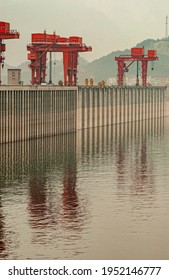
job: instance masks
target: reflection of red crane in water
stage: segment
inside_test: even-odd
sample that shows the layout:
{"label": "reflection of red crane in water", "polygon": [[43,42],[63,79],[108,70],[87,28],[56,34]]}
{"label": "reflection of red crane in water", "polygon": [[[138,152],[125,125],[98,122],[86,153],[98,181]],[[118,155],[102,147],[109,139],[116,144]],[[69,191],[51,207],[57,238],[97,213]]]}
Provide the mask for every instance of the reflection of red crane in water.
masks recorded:
{"label": "reflection of red crane in water", "polygon": [[[82,222],[83,213],[80,213],[78,196],[76,188],[77,184],[77,173],[76,150],[76,140],[75,135],[67,137],[58,137],[56,141],[49,143],[52,144],[51,149],[55,154],[56,163],[54,164],[54,168],[58,167],[58,171],[62,173],[62,177],[61,181],[56,181],[53,187],[47,184],[48,180],[47,179],[50,174],[51,173],[47,174],[46,165],[42,162],[37,161],[43,168],[40,173],[34,171],[30,174],[29,185],[29,204],[28,208],[30,216],[30,220],[29,221],[31,226],[37,228],[37,227],[42,229],[46,227],[54,226],[59,226],[60,221],[67,228],[71,230],[79,231],[81,227],[80,221]],[[51,160],[50,155],[48,159],[50,164]],[[55,184],[58,184],[58,188],[56,190]],[[42,150],[46,153],[45,149]],[[60,189],[60,183],[62,184]],[[36,171],[38,168],[36,166]]]}
{"label": "reflection of red crane in water", "polygon": [[[147,153],[146,140],[142,138],[142,141],[138,147],[137,146],[136,157],[135,155],[133,160],[132,158],[130,162],[131,168],[131,172],[130,174],[132,182],[131,187],[132,194],[139,195],[142,191],[145,192],[147,191],[145,190],[152,191],[153,182],[152,169],[148,162],[147,157]],[[123,136],[120,131],[118,141],[116,141],[118,144],[116,156],[117,156],[116,167],[117,165],[117,176],[118,186],[121,186],[120,187],[125,185],[125,177],[127,170],[126,165],[126,161],[127,157],[125,156],[126,150],[126,138],[124,138],[125,134],[125,132]],[[148,186],[148,188],[145,187]]]}
{"label": "reflection of red crane in water", "polygon": [[[31,216],[31,225],[34,227],[39,227],[43,228],[46,226],[48,226],[54,222],[52,212],[48,205],[47,204],[46,181],[45,179],[39,178],[32,178],[29,182],[29,194],[30,200],[28,209],[29,209]],[[77,220],[78,216],[77,212],[78,204],[78,198],[76,190],[76,172],[74,169],[70,168],[71,169],[66,168],[64,169],[63,184],[62,200],[63,204],[60,207],[62,208],[64,213],[63,216],[67,222],[73,222]],[[57,218],[55,222],[57,223]],[[57,213],[54,214],[57,215]]]}
{"label": "reflection of red crane in water", "polygon": [[123,140],[121,135],[120,133],[120,137],[118,145],[117,160],[117,169],[118,177],[118,181],[121,185],[125,180],[124,178],[125,172],[125,157],[124,142],[124,138]]}
{"label": "reflection of red crane in water", "polygon": [[76,189],[77,178],[76,171],[71,168],[67,168],[64,170],[63,187],[63,191],[62,195],[63,203],[64,216],[65,216],[67,220],[73,221],[77,220],[78,214],[77,216],[78,202],[78,198],[77,194]]}
{"label": "reflection of red crane in water", "polygon": [[39,175],[39,179],[35,177],[30,179],[29,184],[29,198],[30,196],[29,208],[31,216],[31,222],[32,226],[38,227],[42,227],[45,226],[45,220],[47,211],[46,198],[47,194],[46,193],[46,181],[43,177],[42,179]]}
{"label": "reflection of red crane in water", "polygon": [[147,185],[149,186],[148,191],[152,190],[153,189],[149,187],[152,186],[153,186],[153,178],[152,174],[151,165],[150,168],[148,163],[147,156],[147,151],[146,144],[145,140],[142,140],[140,154],[140,163],[138,168],[136,164],[134,179],[135,183],[135,187],[137,191],[137,192],[141,192],[143,188]]}
{"label": "reflection of red crane in water", "polygon": [[2,210],[1,197],[0,198],[0,259],[7,257],[6,246],[4,238],[4,218],[2,214]]}

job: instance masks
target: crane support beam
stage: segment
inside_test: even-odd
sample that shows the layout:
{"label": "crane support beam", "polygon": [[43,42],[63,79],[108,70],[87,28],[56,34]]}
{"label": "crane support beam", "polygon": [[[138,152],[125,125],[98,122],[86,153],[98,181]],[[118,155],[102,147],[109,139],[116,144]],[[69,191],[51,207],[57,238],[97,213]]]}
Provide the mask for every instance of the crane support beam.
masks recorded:
{"label": "crane support beam", "polygon": [[142,86],[145,86],[147,83],[147,75],[148,61],[142,61]]}

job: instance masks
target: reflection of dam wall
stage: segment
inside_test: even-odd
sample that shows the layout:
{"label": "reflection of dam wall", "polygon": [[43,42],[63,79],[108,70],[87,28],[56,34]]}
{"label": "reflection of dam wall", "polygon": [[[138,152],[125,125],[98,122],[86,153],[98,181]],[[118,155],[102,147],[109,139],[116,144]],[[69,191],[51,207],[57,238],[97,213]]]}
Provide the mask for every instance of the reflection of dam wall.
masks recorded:
{"label": "reflection of dam wall", "polygon": [[59,135],[42,139],[32,139],[28,141],[21,141],[11,143],[1,144],[0,147],[0,185],[2,188],[7,180],[9,184],[14,181],[22,182],[26,178],[31,178],[31,180],[37,177],[42,179],[42,182],[46,177],[46,173],[50,170],[55,170],[59,172],[63,169],[68,169],[70,165],[70,161],[74,169],[76,169],[76,134],[74,133],[64,135]]}
{"label": "reflection of dam wall", "polygon": [[111,126],[98,127],[89,129],[79,130],[77,134],[77,159],[85,161],[89,161],[91,157],[96,159],[96,163],[97,165],[97,160],[100,155],[104,153],[104,160],[106,156],[114,153],[116,154],[118,150],[128,153],[129,150],[138,143],[140,145],[146,139],[150,137],[157,137],[157,135],[163,135],[164,131],[164,118],[155,118],[157,119],[144,120],[136,122],[124,123]]}
{"label": "reflection of dam wall", "polygon": [[26,141],[21,141],[10,143],[0,145],[0,186],[4,187],[7,181],[13,187],[13,181],[17,182],[21,182],[28,178],[31,180],[37,177],[43,181],[46,177],[46,174],[52,170],[52,174],[56,176],[61,172],[67,174],[64,177],[64,182],[67,182],[67,175],[69,175],[69,179],[71,179],[71,174],[76,173],[76,169],[79,161],[83,160],[85,161],[91,158],[97,158],[102,154],[107,155],[111,154],[113,149],[116,153],[119,148],[125,147],[125,150],[129,149],[137,139],[137,142],[141,142],[148,137],[150,137],[163,134],[164,128],[164,122],[163,118],[151,119],[153,120],[135,122],[120,124],[112,126],[106,126],[89,129],[79,130],[78,133],[73,133],[65,135],[59,135],[42,139],[33,139]]}
{"label": "reflection of dam wall", "polygon": [[59,134],[63,134],[86,128],[95,127],[120,123],[137,121],[145,119],[149,119],[160,118],[168,115],[169,110],[169,94],[165,87],[102,87],[77,87],[35,86],[17,86],[13,87],[7,86],[1,86],[0,91],[0,143],[6,143],[15,141],[48,136]]}
{"label": "reflection of dam wall", "polygon": [[[50,169],[57,177],[58,171],[69,175],[69,180],[72,173],[76,173],[76,169],[79,161],[83,160],[85,161],[91,158],[97,158],[102,154],[107,155],[111,154],[113,149],[116,154],[118,148],[127,150],[134,146],[136,141],[140,143],[147,138],[164,134],[164,127],[166,123],[162,117],[150,120],[135,122],[120,124],[112,126],[106,126],[89,129],[79,130],[78,133],[73,133],[65,135],[59,135],[42,139],[35,139],[13,143],[1,144],[0,147],[0,186],[4,187],[7,180],[9,184],[14,181],[22,182],[25,178],[34,179],[37,177],[44,180],[46,177],[46,173],[50,172]],[[64,181],[67,182],[67,175],[64,177]]]}

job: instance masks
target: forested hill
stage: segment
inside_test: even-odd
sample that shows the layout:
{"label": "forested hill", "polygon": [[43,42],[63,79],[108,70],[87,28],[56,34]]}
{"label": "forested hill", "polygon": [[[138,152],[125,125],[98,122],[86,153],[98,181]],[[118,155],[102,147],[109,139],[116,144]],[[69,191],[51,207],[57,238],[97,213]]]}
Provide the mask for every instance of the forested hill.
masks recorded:
{"label": "forested hill", "polygon": [[[159,59],[158,61],[153,62],[153,66],[151,62],[149,64],[148,70],[148,74],[152,76],[153,77],[169,77],[169,38],[167,39],[158,40],[148,39],[143,41],[135,46],[131,46],[134,47],[143,47],[145,48],[145,52],[146,54],[148,49],[153,49],[157,51],[157,55]],[[97,81],[104,79],[105,80],[110,77],[116,77],[117,75],[117,63],[115,60],[115,56],[123,55],[126,54],[130,54],[130,49],[125,49],[127,50],[113,52],[94,61],[86,65],[85,70],[87,77],[92,76]],[[129,76],[134,76],[136,72],[136,64],[133,64],[130,68],[128,73],[126,74]],[[154,68],[153,72],[151,69]]]}

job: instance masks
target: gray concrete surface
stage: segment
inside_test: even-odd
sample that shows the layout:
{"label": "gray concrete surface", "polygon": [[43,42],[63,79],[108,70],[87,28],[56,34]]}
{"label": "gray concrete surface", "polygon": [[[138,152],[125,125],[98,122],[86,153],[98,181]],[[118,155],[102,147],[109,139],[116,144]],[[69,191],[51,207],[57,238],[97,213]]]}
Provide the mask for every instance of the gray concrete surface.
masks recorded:
{"label": "gray concrete surface", "polygon": [[0,86],[0,143],[5,143],[34,138],[50,136],[52,135],[68,133],[87,128],[111,125],[121,123],[128,123],[147,119],[158,118],[169,116],[169,89],[165,87],[102,87],[70,87],[48,86]]}

